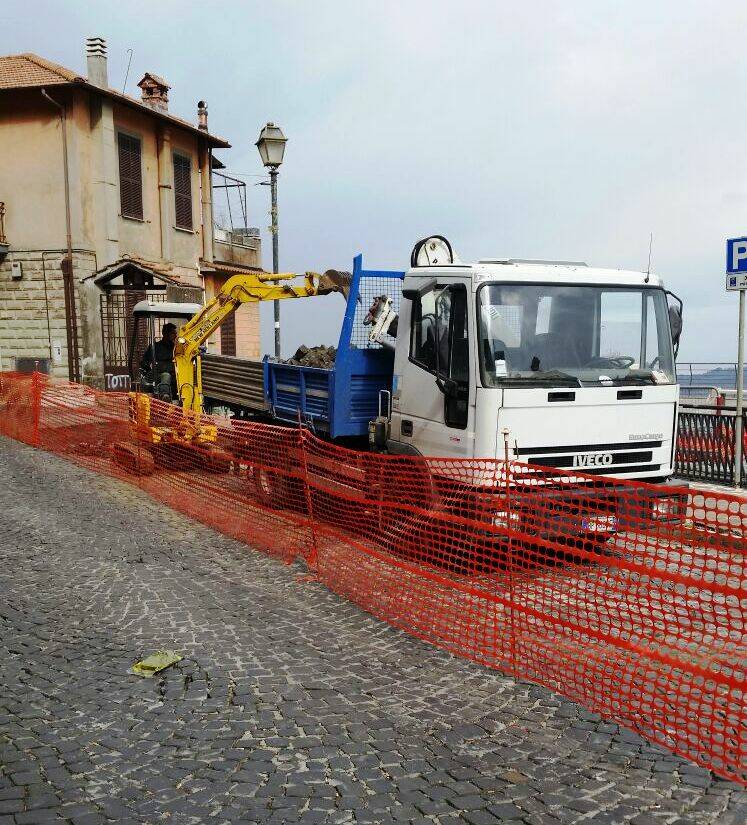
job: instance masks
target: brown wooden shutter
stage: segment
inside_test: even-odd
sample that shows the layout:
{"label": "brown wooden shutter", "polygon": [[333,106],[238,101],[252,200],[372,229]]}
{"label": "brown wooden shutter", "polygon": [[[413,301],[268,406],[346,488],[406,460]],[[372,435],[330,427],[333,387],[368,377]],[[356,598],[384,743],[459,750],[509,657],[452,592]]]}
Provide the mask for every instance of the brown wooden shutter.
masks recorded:
{"label": "brown wooden shutter", "polygon": [[118,140],[120,191],[121,214],[125,217],[143,220],[142,172],[141,167],[141,141],[137,138],[119,132]]}
{"label": "brown wooden shutter", "polygon": [[236,322],[235,313],[232,313],[226,317],[223,323],[220,327],[220,347],[222,355],[236,356]]}
{"label": "brown wooden shutter", "polygon": [[191,164],[189,158],[175,153],[173,157],[174,174],[175,220],[178,228],[193,230],[191,179]]}

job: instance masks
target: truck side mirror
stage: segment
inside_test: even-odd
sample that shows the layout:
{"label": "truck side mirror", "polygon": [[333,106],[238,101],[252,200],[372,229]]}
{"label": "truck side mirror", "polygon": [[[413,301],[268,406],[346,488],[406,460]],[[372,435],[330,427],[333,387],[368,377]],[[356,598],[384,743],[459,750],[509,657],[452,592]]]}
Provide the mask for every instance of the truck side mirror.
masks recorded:
{"label": "truck side mirror", "polygon": [[683,327],[683,302],[679,297],[670,291],[666,289],[665,294],[673,299],[677,303],[668,305],[668,314],[675,358],[678,353],[680,339]]}
{"label": "truck side mirror", "polygon": [[682,316],[679,307],[672,305],[668,308],[671,332],[674,345],[677,347],[681,336],[683,325]]}

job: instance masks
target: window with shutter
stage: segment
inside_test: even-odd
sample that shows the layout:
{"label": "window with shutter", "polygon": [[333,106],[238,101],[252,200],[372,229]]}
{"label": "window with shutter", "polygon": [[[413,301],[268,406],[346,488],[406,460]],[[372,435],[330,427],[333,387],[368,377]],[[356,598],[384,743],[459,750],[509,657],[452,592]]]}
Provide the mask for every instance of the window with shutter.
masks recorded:
{"label": "window with shutter", "polygon": [[118,132],[119,175],[121,212],[122,216],[142,220],[143,214],[142,179],[141,158],[141,142],[138,138]]}
{"label": "window with shutter", "polygon": [[177,154],[173,154],[174,178],[175,212],[175,221],[178,228],[193,230],[191,179],[191,165],[189,157]]}
{"label": "window with shutter", "polygon": [[236,356],[236,322],[235,313],[230,313],[225,319],[220,328],[220,347],[222,355]]}

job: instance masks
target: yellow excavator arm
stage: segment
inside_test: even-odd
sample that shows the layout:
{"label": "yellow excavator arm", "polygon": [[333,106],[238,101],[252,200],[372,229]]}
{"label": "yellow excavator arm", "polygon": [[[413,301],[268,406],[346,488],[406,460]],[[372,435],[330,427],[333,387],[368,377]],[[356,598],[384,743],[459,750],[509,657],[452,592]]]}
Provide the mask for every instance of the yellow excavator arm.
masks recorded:
{"label": "yellow excavator arm", "polygon": [[242,273],[231,276],[216,295],[192,318],[179,330],[174,350],[174,360],[177,386],[183,410],[199,416],[203,411],[200,347],[242,303],[311,297],[337,291],[345,294],[349,283],[349,274],[329,269],[323,276],[313,272],[305,273],[302,285],[289,283],[299,276],[293,273],[272,274],[266,273]]}

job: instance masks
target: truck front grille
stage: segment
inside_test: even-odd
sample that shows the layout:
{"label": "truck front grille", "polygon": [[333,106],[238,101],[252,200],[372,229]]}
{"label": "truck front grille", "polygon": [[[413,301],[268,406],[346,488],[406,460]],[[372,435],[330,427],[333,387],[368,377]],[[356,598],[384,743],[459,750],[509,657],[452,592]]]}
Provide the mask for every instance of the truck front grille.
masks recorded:
{"label": "truck front grille", "polygon": [[653,449],[662,446],[662,440],[654,441],[630,442],[608,444],[525,447],[520,448],[515,452],[520,460],[530,464],[567,470],[576,470],[589,474],[620,474],[644,472],[656,472],[662,465],[653,463]]}

